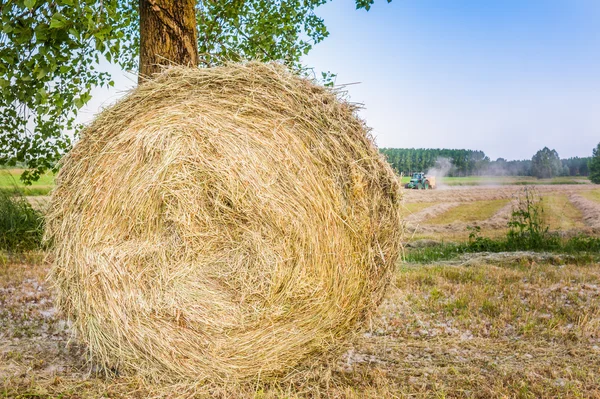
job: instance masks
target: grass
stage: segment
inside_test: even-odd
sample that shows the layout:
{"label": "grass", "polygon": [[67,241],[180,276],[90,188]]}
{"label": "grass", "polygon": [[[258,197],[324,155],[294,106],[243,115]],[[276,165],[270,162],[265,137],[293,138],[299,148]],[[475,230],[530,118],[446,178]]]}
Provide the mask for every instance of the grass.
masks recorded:
{"label": "grass", "polygon": [[40,177],[40,179],[28,186],[24,185],[19,178],[24,169],[0,169],[0,189],[14,189],[16,186],[25,196],[40,196],[47,195],[53,189],[55,184],[54,182],[55,176],[50,171]]}
{"label": "grass", "polygon": [[545,214],[546,221],[551,230],[565,230],[585,227],[581,211],[574,206],[568,199],[567,195],[555,195],[543,197],[544,214]]}
{"label": "grass", "polygon": [[[410,248],[406,250],[404,258],[407,263],[423,263],[447,261],[451,261],[461,258],[470,258],[474,254],[482,252],[499,253],[517,251],[522,249],[511,247],[505,240],[497,238],[484,238],[482,242],[463,242],[459,243],[451,242],[442,242],[433,246],[418,248]],[[600,261],[600,238],[594,237],[576,236],[569,239],[562,240],[556,245],[554,240],[551,248],[529,250],[533,253],[568,254],[572,262],[579,264]]]}
{"label": "grass", "polygon": [[472,222],[485,220],[491,217],[504,206],[508,204],[508,200],[501,199],[497,200],[479,201],[466,203],[458,205],[439,215],[426,221],[427,224],[449,224],[455,222]]}
{"label": "grass", "polygon": [[581,195],[586,198],[590,200],[595,201],[600,203],[600,189],[595,189],[597,190],[593,190],[582,192]]}
{"label": "grass", "polygon": [[[562,239],[556,231],[551,232],[549,227],[555,226],[568,228],[575,227],[577,221],[581,222],[582,217],[581,212],[572,205],[566,196],[548,196],[542,199],[536,189],[529,187],[522,190],[513,206],[505,237],[491,237],[483,235],[481,227],[476,225],[467,227],[470,233],[468,242],[454,243],[442,243],[431,246],[411,248],[405,254],[406,260],[414,262],[429,262],[455,258],[463,254],[480,252],[527,251],[539,251],[566,252],[577,256],[586,260],[597,259],[600,252],[600,238],[581,234]],[[471,211],[476,214],[476,210]]]}
{"label": "grass", "polygon": [[44,222],[42,213],[34,208],[18,191],[16,192],[0,189],[0,249],[15,252],[20,252],[32,250],[40,247],[44,228]]}
{"label": "grass", "polygon": [[58,315],[45,316],[52,307],[52,299],[45,282],[46,264],[34,258],[0,266],[0,319],[6,344],[0,349],[0,397],[49,399],[57,397],[87,399],[102,397],[121,398],[172,397],[273,399],[278,398],[385,398],[389,397],[478,398],[600,397],[600,344],[597,337],[600,326],[600,265],[596,263],[572,263],[566,258],[553,261],[518,255],[491,261],[474,259],[468,265],[412,264],[399,265],[385,299],[365,332],[358,335],[351,350],[342,355],[298,369],[289,379],[270,383],[257,382],[249,386],[229,386],[227,390],[192,394],[173,387],[161,387],[146,383],[135,377],[90,373],[83,356],[84,351],[70,336]]}
{"label": "grass", "polygon": [[406,215],[408,215],[419,212],[435,204],[436,203],[426,202],[415,202],[411,203],[404,203],[402,207],[402,213]]}
{"label": "grass", "polygon": [[[512,325],[514,337],[545,338],[551,341],[571,340],[576,337],[565,336],[564,332],[571,329],[579,329],[579,333],[593,334],[600,320],[593,318],[600,316],[600,300],[594,301],[600,278],[597,266],[589,265],[558,266],[548,263],[540,264],[530,259],[511,258],[507,261],[491,265],[479,264],[466,266],[410,265],[402,267],[396,278],[396,285],[406,291],[411,308],[433,316],[438,320],[453,316],[453,327],[463,330],[469,330],[474,336],[498,338],[506,335],[506,328]],[[593,305],[587,310],[592,317],[582,318],[581,308],[577,305]],[[586,288],[578,290],[579,285]]]}

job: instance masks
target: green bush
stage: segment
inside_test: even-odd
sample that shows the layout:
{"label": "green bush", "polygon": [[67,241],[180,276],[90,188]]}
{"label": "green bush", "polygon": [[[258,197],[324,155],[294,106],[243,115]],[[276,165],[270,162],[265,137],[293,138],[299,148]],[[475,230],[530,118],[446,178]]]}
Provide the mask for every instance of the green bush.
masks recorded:
{"label": "green bush", "polygon": [[0,250],[5,250],[11,252],[21,252],[39,248],[41,244],[43,232],[43,216],[41,212],[33,208],[26,198],[21,195],[18,190],[11,191],[2,189],[0,192]]}

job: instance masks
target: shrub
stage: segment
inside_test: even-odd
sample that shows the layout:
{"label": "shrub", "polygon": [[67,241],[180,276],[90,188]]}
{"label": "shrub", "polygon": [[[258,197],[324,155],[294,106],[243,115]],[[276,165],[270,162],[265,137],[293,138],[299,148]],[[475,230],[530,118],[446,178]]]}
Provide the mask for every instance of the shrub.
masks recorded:
{"label": "shrub", "polygon": [[25,197],[20,194],[18,190],[0,190],[0,249],[12,252],[21,252],[35,249],[40,247],[43,233],[43,218],[42,214],[31,206]]}

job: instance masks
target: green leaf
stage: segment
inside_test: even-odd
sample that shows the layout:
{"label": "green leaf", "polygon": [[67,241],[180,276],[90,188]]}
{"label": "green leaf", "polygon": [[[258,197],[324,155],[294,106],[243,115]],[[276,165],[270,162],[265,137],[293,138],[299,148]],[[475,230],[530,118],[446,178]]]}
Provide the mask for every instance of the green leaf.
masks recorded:
{"label": "green leaf", "polygon": [[65,27],[68,23],[68,21],[64,15],[59,12],[56,12],[52,17],[50,23],[50,28],[53,29],[59,29]]}
{"label": "green leaf", "polygon": [[24,6],[31,10],[35,7],[36,1],[37,0],[24,0]]}
{"label": "green leaf", "polygon": [[40,100],[41,104],[47,103],[48,95],[44,87],[43,87],[39,89],[38,92],[40,96]]}
{"label": "green leaf", "polygon": [[82,108],[91,98],[92,97],[88,94],[90,93],[84,93],[77,97],[75,98],[74,103],[78,109]]}
{"label": "green leaf", "polygon": [[36,78],[39,80],[43,78],[47,75],[47,71],[43,68],[41,68],[37,71]]}

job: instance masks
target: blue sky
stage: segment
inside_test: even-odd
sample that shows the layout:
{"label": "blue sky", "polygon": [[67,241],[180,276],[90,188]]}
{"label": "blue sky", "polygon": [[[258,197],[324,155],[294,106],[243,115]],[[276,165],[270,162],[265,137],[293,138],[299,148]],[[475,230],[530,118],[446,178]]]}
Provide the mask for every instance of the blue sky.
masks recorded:
{"label": "blue sky", "polygon": [[[492,158],[522,159],[529,158],[544,146],[556,149],[562,157],[589,156],[600,139],[600,0],[394,0],[391,4],[377,0],[370,11],[356,10],[352,0],[334,0],[315,11],[324,20],[331,34],[302,60],[317,71],[331,71],[338,74],[336,84],[361,82],[347,87],[350,100],[365,104],[361,115],[373,129],[378,145],[384,147],[433,147],[481,149]],[[109,104],[124,90],[134,85],[135,77],[116,74],[116,91],[100,90],[80,119],[89,119],[101,104]]]}

